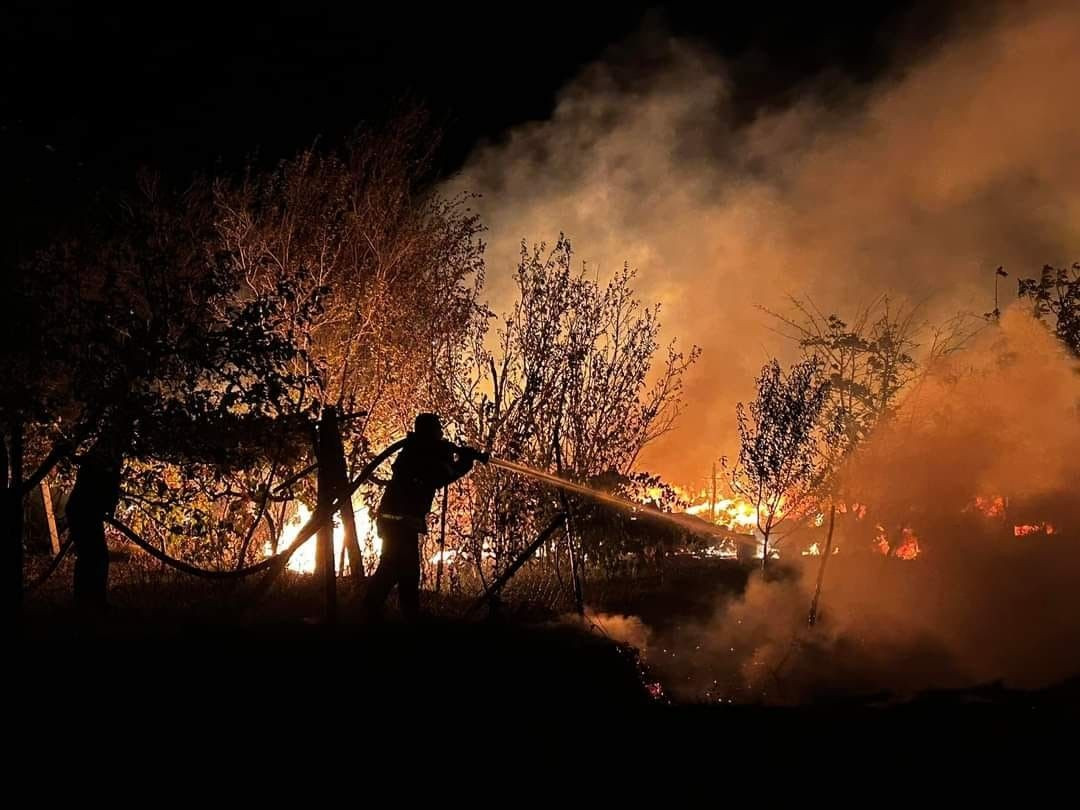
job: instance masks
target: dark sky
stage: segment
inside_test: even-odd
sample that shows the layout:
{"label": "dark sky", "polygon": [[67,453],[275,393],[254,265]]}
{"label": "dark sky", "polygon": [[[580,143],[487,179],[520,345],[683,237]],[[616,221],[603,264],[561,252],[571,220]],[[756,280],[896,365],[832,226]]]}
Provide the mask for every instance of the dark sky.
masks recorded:
{"label": "dark sky", "polygon": [[732,66],[737,116],[749,118],[763,105],[780,105],[804,83],[831,74],[858,81],[872,80],[890,64],[897,44],[932,40],[951,18],[945,3],[871,3],[853,12],[846,3],[686,3],[657,8],[635,3],[520,4],[486,11],[480,3],[430,10],[413,3],[389,3],[378,12],[367,3],[278,3],[155,6],[141,11],[105,13],[81,3],[7,3],[0,13],[3,74],[0,78],[0,137],[5,205],[41,225],[82,204],[93,190],[125,187],[139,165],[151,165],[177,180],[201,171],[232,171],[257,151],[262,161],[287,156],[319,137],[333,144],[361,121],[377,121],[405,98],[425,103],[446,130],[439,171],[453,172],[478,140],[493,137],[516,123],[549,115],[559,88],[585,64],[645,26],[704,41]]}

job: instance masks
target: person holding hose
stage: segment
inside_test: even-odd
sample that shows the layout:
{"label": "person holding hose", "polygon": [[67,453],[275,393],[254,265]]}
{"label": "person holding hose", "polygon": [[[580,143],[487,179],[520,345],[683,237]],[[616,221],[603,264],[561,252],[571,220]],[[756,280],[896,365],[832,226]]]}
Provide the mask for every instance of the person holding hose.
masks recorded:
{"label": "person holding hose", "polygon": [[467,474],[476,461],[488,462],[488,454],[471,447],[455,445],[444,438],[442,424],[437,414],[421,413],[415,419],[413,432],[409,433],[392,467],[392,475],[376,511],[376,527],[382,542],[380,561],[370,581],[364,604],[369,617],[381,618],[384,602],[396,584],[402,614],[409,621],[415,620],[419,613],[420,551],[421,536],[427,532],[427,517],[437,491]]}

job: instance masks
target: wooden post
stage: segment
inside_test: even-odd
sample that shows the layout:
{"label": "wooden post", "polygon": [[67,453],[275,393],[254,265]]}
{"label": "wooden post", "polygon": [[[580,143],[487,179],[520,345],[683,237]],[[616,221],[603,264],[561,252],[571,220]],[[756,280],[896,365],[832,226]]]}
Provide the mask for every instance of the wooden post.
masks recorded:
{"label": "wooden post", "polygon": [[580,615],[584,615],[584,597],[579,558],[574,547],[574,527],[569,499],[561,489],[560,496],[565,514],[565,531],[570,562],[576,612]]}
{"label": "wooden post", "polygon": [[710,513],[710,520],[712,523],[716,522],[717,483],[717,477],[716,464],[714,460],[712,467],[711,488]]}
{"label": "wooden post", "polygon": [[[328,624],[336,623],[337,612],[336,576],[333,543],[333,517],[319,527],[316,537],[315,573],[317,578],[322,580],[325,599],[325,619]],[[316,457],[319,464],[317,479],[317,511],[325,511],[330,509],[336,495],[337,479],[332,463],[323,463],[328,460],[326,451],[328,446],[323,429],[324,424],[327,420],[327,412],[333,409],[328,407],[324,410],[316,440]]]}
{"label": "wooden post", "polygon": [[[21,609],[23,581],[22,575],[23,563],[23,511],[22,492],[23,470],[23,424],[19,421],[14,421],[11,426],[9,460],[10,479],[8,492],[4,493],[10,497],[7,504],[11,514],[0,514],[0,519],[9,524],[11,532],[8,542],[11,546],[4,550],[4,562],[11,565],[10,571],[5,571],[4,576],[10,575],[11,579],[6,583],[10,588],[11,606],[15,612]],[[3,513],[3,501],[0,497],[0,513]],[[1,532],[6,527],[0,527]]]}
{"label": "wooden post", "polygon": [[53,556],[58,555],[60,551],[60,542],[54,512],[50,487],[46,480],[42,479],[40,483],[40,489],[43,502],[44,512],[49,533],[51,549]]}
{"label": "wooden post", "polygon": [[[340,512],[344,531],[343,560],[347,557],[351,574],[354,580],[358,580],[364,578],[364,568],[362,552],[359,544],[354,511],[350,500]],[[347,489],[349,481],[343,475],[340,479],[340,489]]]}
{"label": "wooden post", "polygon": [[[559,496],[564,516],[565,532],[570,563],[575,605],[575,609],[579,615],[584,615],[584,593],[581,566],[574,544],[575,534],[572,507],[565,490],[558,488]],[[558,475],[562,476],[563,470],[561,451],[559,426],[557,422],[555,435],[554,450]]]}
{"label": "wooden post", "polygon": [[[337,491],[346,491],[349,487],[347,464],[337,413],[334,407],[328,406],[324,411],[320,420],[319,431],[319,469],[330,477],[330,486]],[[354,513],[351,500],[340,512],[344,534],[343,546],[348,558],[350,570],[354,580],[362,579],[364,575],[363,557],[359,542]]]}

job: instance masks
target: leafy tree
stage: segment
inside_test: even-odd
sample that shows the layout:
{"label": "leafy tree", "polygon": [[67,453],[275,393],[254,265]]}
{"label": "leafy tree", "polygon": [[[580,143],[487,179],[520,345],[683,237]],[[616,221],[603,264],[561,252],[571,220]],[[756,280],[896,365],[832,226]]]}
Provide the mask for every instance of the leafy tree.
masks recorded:
{"label": "leafy tree", "polygon": [[[351,476],[382,447],[408,430],[417,411],[452,411],[437,380],[454,363],[484,312],[477,299],[484,278],[480,219],[466,207],[466,198],[446,199],[425,187],[437,138],[421,113],[412,111],[380,129],[361,129],[339,150],[309,149],[269,170],[251,169],[240,182],[218,182],[214,189],[217,233],[222,247],[234,260],[236,271],[253,292],[270,293],[286,279],[293,287],[292,305],[299,311],[317,301],[319,313],[302,324],[284,322],[282,329],[294,335],[302,351],[295,356],[293,373],[311,378],[313,384],[295,391],[292,407],[297,412],[315,411],[332,404],[340,412],[343,443]],[[289,492],[314,504],[314,494],[308,482],[301,482]],[[357,547],[348,545],[351,570],[363,570]],[[236,482],[241,488],[265,479]]]}
{"label": "leafy tree", "polygon": [[829,450],[840,434],[839,424],[822,419],[828,406],[830,386],[819,358],[810,357],[794,364],[786,375],[775,360],[765,365],[757,379],[757,398],[747,406],[740,402],[736,408],[741,449],[736,462],[729,470],[732,488],[756,507],[758,529],[763,539],[763,569],[767,564],[772,534],[784,520],[801,515],[829,471]]}
{"label": "leafy tree", "polygon": [[1055,268],[1049,265],[1044,266],[1038,278],[1027,278],[1018,280],[1018,293],[1020,297],[1030,300],[1036,317],[1049,324],[1058,338],[1075,354],[1080,355],[1080,263],[1075,263],[1069,268]]}
{"label": "leafy tree", "polygon": [[[96,231],[56,246],[35,258],[32,267],[40,277],[57,281],[49,305],[55,309],[51,334],[67,346],[57,377],[65,392],[70,426],[65,434],[75,446],[106,439],[114,446],[127,448],[128,469],[124,488],[151,523],[158,521],[167,531],[209,536],[211,527],[198,507],[213,502],[213,493],[231,472],[283,454],[295,455],[296,433],[304,427],[291,408],[297,391],[310,384],[311,376],[297,373],[300,354],[292,327],[317,313],[317,301],[297,310],[292,279],[282,278],[274,288],[252,291],[237,272],[233,256],[216,248],[212,199],[206,186],[199,183],[180,195],[164,190],[151,176],[141,177],[139,193],[102,220]],[[209,509],[221,524],[225,509]]]}

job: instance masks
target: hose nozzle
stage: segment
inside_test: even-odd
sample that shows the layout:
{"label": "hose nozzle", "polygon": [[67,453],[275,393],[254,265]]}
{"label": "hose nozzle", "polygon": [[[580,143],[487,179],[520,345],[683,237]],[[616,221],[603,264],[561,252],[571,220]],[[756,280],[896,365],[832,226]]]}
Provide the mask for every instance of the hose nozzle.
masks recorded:
{"label": "hose nozzle", "polygon": [[456,449],[460,455],[465,458],[471,458],[474,462],[477,461],[487,464],[490,460],[490,453],[479,449],[467,446],[461,446]]}

